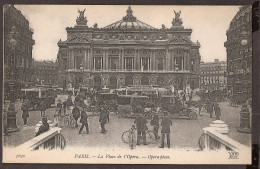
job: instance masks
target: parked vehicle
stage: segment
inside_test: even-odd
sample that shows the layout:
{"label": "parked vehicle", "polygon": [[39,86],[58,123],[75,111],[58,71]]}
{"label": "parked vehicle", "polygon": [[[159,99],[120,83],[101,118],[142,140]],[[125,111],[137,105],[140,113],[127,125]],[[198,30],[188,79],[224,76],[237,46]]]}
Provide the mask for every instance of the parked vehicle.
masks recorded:
{"label": "parked vehicle", "polygon": [[168,111],[172,116],[172,117],[183,118],[183,117],[188,118],[192,120],[198,119],[197,118],[197,113],[191,108],[187,106],[188,107],[185,107],[183,106],[181,101],[179,97],[174,96],[170,95],[165,95],[161,97],[161,106],[163,111]]}
{"label": "parked vehicle", "polygon": [[27,96],[25,97],[29,100],[30,106],[30,108],[34,109],[38,109],[41,101],[44,100],[45,103],[47,108],[50,108],[52,104],[55,104],[55,94],[54,94],[52,89],[46,88],[30,88],[28,89],[21,89],[22,95]]}

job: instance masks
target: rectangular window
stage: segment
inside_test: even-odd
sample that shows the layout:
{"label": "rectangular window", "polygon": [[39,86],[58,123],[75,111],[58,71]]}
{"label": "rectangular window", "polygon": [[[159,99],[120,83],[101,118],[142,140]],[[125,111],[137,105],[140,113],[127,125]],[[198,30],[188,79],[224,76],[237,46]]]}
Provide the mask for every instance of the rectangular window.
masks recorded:
{"label": "rectangular window", "polygon": [[134,68],[134,58],[130,57],[126,57],[125,59],[124,57],[124,69],[127,70],[133,70]]}
{"label": "rectangular window", "polygon": [[150,70],[150,58],[146,57],[142,58],[141,59],[141,70]]}
{"label": "rectangular window", "polygon": [[109,69],[112,70],[118,70],[119,65],[119,61],[118,57],[110,57],[109,60]]}
{"label": "rectangular window", "polygon": [[184,61],[183,57],[175,57],[174,60],[175,66],[175,70],[183,70],[184,65]]}
{"label": "rectangular window", "polygon": [[103,67],[103,58],[101,57],[94,57],[93,60],[94,69],[97,70],[101,70]]}
{"label": "rectangular window", "polygon": [[157,69],[159,70],[163,70],[163,59],[159,59],[158,62]]}

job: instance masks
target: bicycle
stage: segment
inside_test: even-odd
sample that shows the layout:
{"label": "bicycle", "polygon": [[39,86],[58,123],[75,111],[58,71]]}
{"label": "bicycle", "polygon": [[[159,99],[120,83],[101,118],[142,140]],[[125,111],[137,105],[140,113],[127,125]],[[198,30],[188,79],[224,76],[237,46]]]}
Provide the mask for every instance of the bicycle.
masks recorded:
{"label": "bicycle", "polygon": [[[146,138],[147,142],[156,142],[160,139],[156,139],[155,136],[154,132],[150,130],[146,130]],[[126,131],[122,133],[121,138],[124,143],[129,143],[129,139],[130,131]]]}
{"label": "bicycle", "polygon": [[72,114],[65,114],[64,121],[64,125],[65,127],[69,127],[76,128],[76,123],[75,119],[74,119]]}

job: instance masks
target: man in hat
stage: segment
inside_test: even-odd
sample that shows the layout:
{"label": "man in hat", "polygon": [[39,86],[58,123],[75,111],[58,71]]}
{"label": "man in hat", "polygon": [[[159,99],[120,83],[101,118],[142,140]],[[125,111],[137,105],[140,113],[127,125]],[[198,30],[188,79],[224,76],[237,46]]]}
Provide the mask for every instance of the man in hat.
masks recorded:
{"label": "man in hat", "polygon": [[39,128],[38,132],[36,133],[35,137],[49,130],[49,125],[47,121],[47,117],[43,117],[42,120],[42,124]]}
{"label": "man in hat", "polygon": [[81,113],[81,117],[80,121],[82,124],[79,131],[79,133],[80,135],[84,127],[85,126],[87,134],[89,134],[88,118],[88,116],[86,112],[87,111],[82,110]]}
{"label": "man in hat", "polygon": [[22,113],[22,117],[24,122],[24,126],[27,126],[27,121],[28,123],[27,119],[29,118],[29,102],[26,98],[24,101],[23,99],[23,102],[21,106]]}
{"label": "man in hat", "polygon": [[73,118],[75,119],[75,124],[76,122],[75,127],[78,127],[78,122],[77,122],[80,116],[80,108],[81,107],[77,106],[73,108],[72,111]]}
{"label": "man in hat", "polygon": [[56,110],[58,111],[58,116],[61,117],[62,104],[60,99],[58,99],[57,108]]}
{"label": "man in hat", "polygon": [[157,108],[153,108],[152,111],[152,120],[150,122],[151,126],[153,126],[153,131],[156,139],[160,139],[159,135],[158,137],[159,123],[159,115],[157,114],[159,114],[158,110],[155,109]]}
{"label": "man in hat", "polygon": [[170,126],[172,126],[172,123],[171,118],[168,113],[168,112],[165,111],[164,114],[164,116],[161,123],[162,128],[161,131],[162,134],[161,145],[159,148],[164,148],[164,144],[165,134],[167,138],[167,147],[170,148]]}
{"label": "man in hat", "polygon": [[215,109],[215,112],[216,120],[220,120],[221,112],[221,111],[220,107],[218,103],[216,103],[216,105],[214,109]]}
{"label": "man in hat", "polygon": [[40,103],[39,108],[41,112],[41,117],[44,117],[45,115],[46,108],[46,104],[44,100],[43,99]]}
{"label": "man in hat", "polygon": [[100,109],[100,116],[99,120],[101,128],[101,133],[106,134],[105,125],[107,121],[107,110],[103,107],[105,106],[101,106]]}
{"label": "man in hat", "polygon": [[135,120],[134,123],[136,124],[137,132],[137,145],[140,145],[141,138],[143,142],[143,145],[147,145],[146,138],[146,130],[149,128],[145,125],[148,123],[146,118],[145,118],[143,110],[141,106],[139,106],[136,109],[136,113],[137,111],[138,115]]}

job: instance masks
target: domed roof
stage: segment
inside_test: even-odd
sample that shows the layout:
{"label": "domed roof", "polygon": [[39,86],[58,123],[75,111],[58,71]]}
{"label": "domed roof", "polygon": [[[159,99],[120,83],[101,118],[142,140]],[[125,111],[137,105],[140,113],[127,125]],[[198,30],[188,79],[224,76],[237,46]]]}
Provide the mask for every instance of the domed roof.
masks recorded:
{"label": "domed roof", "polygon": [[103,28],[104,29],[134,29],[132,30],[137,29],[155,29],[155,28],[149,25],[138,20],[137,19],[137,18],[133,16],[133,12],[131,8],[131,6],[129,6],[126,12],[127,14],[127,15],[123,17],[123,19],[109,25]]}

